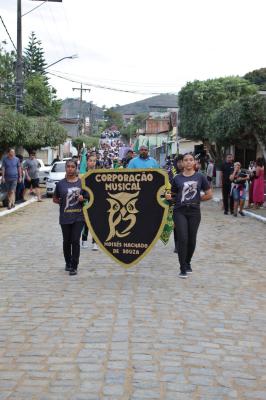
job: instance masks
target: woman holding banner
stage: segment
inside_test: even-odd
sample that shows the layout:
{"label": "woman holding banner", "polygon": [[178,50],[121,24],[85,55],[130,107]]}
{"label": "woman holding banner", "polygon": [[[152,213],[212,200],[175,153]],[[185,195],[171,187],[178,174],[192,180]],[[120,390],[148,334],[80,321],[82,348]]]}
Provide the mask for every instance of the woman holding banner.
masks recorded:
{"label": "woman holding banner", "polygon": [[63,238],[63,251],[66,264],[64,269],[69,272],[69,275],[76,275],[79,262],[80,250],[80,238],[82,229],[84,225],[84,218],[82,208],[82,206],[86,196],[86,192],[82,190],[80,178],[77,175],[77,162],[69,159],[66,163],[66,175],[64,179],[60,180],[56,186],[55,192],[53,198],[53,202],[60,205],[60,211],[59,222],[61,226]]}
{"label": "woman holding banner", "polygon": [[186,153],[183,157],[183,172],[174,177],[172,183],[171,194],[166,194],[166,200],[174,199],[174,218],[176,233],[177,245],[177,249],[180,266],[180,270],[179,277],[183,279],[187,278],[192,272],[191,261],[196,245],[196,241],[197,233],[201,218],[200,207],[200,201],[206,201],[212,198],[212,191],[206,177],[202,174],[195,171],[195,159],[194,155],[190,153]]}

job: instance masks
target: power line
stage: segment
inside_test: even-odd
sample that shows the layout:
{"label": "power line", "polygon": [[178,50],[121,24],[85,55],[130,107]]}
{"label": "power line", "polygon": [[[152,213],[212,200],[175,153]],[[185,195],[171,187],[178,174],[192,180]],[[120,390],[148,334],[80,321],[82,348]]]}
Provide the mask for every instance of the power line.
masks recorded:
{"label": "power line", "polygon": [[52,10],[48,1],[48,8],[53,21],[54,25],[56,29],[58,38],[59,38],[60,44],[62,47],[65,55],[66,53],[67,55],[67,51],[63,41],[62,38],[60,31],[58,28],[58,23],[57,25],[56,20],[55,18]]}
{"label": "power line", "polygon": [[35,10],[40,7],[49,0],[44,0],[43,3],[40,4],[27,12],[26,13],[22,15],[22,17],[25,16]]}
{"label": "power line", "polygon": [[1,16],[0,17],[1,21],[3,25],[10,40],[16,52],[17,52],[17,49],[12,39],[10,34],[9,33],[5,24]]}
{"label": "power line", "polygon": [[132,81],[127,81],[110,79],[102,78],[97,78],[93,77],[89,78],[83,75],[74,74],[65,72],[62,72],[57,70],[53,70],[54,73],[60,73],[58,74],[68,75],[79,78],[86,79],[92,79],[95,81],[102,81],[109,82],[117,84],[126,85],[138,86],[157,87],[161,87],[170,86],[172,87],[178,84],[175,82],[169,83],[147,83]]}
{"label": "power line", "polygon": [[[98,84],[95,84],[87,82],[84,82],[82,83],[84,84],[95,88],[113,91],[119,92],[136,94],[149,95],[171,94],[177,94],[177,92],[167,92],[163,93],[159,92],[148,92],[133,90],[129,90],[116,88],[102,85]],[[82,82],[73,79],[67,78],[63,76],[49,72],[46,72],[51,75],[59,78],[73,83],[77,83],[81,84]]]}

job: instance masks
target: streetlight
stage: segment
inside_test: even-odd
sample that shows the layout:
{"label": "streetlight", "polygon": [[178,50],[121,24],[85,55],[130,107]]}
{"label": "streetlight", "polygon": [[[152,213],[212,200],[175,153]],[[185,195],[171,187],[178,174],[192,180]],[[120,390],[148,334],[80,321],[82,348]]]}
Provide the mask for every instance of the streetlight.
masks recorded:
{"label": "streetlight", "polygon": [[62,58],[52,63],[45,67],[45,69],[46,69],[60,62],[65,59],[74,59],[79,57],[77,56],[79,55],[75,54],[74,55],[62,57]]}

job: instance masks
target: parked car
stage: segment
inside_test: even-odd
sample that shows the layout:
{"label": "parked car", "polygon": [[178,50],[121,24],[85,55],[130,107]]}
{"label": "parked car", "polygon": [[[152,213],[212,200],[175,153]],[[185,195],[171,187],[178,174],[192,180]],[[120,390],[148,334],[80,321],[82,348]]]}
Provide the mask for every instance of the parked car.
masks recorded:
{"label": "parked car", "polygon": [[52,167],[46,180],[46,193],[47,197],[51,197],[54,193],[56,185],[59,181],[65,177],[65,166],[66,162],[65,161],[61,161],[59,162],[55,162]]}
{"label": "parked car", "polygon": [[5,184],[0,182],[0,203],[1,201],[4,207],[7,206],[7,192]]}
{"label": "parked car", "polygon": [[[38,159],[37,160],[39,164],[39,183],[44,184],[45,184],[47,178],[51,169],[51,166],[46,166],[43,161],[44,160]],[[24,160],[22,164],[22,168],[23,166],[23,165],[26,160]]]}

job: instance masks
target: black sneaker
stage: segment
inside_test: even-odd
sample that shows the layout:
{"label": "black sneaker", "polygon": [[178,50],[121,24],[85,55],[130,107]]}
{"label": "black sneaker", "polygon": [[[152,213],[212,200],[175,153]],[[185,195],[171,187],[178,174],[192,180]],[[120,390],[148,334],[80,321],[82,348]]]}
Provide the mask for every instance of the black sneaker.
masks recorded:
{"label": "black sneaker", "polygon": [[188,278],[188,277],[187,273],[180,272],[178,276],[179,278],[184,279]]}
{"label": "black sneaker", "polygon": [[228,215],[228,211],[224,211],[224,215]]}
{"label": "black sneaker", "polygon": [[192,274],[193,271],[192,270],[191,266],[188,266],[186,269],[186,273],[188,274]]}
{"label": "black sneaker", "polygon": [[68,271],[68,273],[71,269],[71,264],[66,263],[65,267],[65,271]]}
{"label": "black sneaker", "polygon": [[69,274],[70,276],[77,275],[77,269],[70,269]]}
{"label": "black sneaker", "polygon": [[239,211],[239,213],[243,218],[245,215],[243,211]]}

